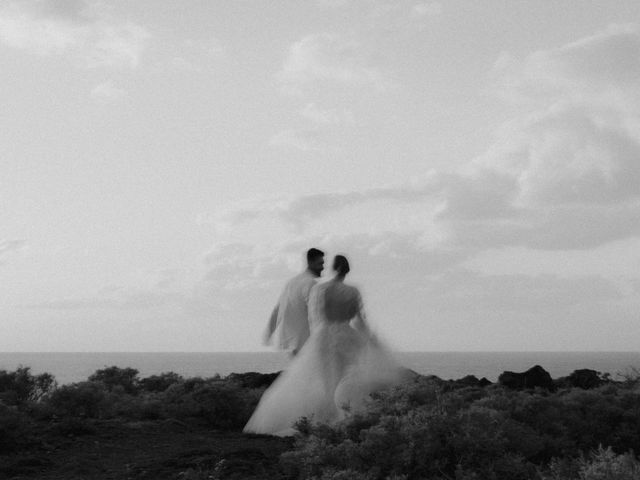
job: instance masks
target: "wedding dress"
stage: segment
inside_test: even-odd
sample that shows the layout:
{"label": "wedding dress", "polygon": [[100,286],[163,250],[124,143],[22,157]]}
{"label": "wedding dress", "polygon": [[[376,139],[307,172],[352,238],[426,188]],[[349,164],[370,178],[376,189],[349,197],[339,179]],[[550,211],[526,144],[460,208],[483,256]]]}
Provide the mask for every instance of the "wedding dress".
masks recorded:
{"label": "wedding dress", "polygon": [[362,408],[369,394],[375,390],[393,385],[402,380],[402,370],[389,351],[371,333],[364,317],[361,296],[357,289],[338,280],[315,285],[310,292],[309,307],[310,336],[290,364],[264,393],[256,409],[242,431],[285,436],[295,434],[294,423],[301,417],[307,417],[313,422],[333,423]]}

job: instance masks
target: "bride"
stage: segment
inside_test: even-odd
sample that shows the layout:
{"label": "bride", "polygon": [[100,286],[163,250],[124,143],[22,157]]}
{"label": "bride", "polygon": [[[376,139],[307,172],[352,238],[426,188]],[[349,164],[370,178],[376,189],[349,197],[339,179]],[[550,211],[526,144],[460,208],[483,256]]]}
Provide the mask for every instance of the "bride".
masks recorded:
{"label": "bride", "polygon": [[256,409],[242,431],[247,432],[286,436],[295,434],[294,423],[301,417],[307,417],[314,422],[333,423],[362,408],[369,394],[378,389],[393,385],[401,381],[402,369],[371,332],[366,322],[360,292],[353,286],[346,284],[344,280],[350,269],[348,260],[343,255],[336,255],[332,269],[337,273],[332,280],[312,287],[309,298],[309,319],[311,332],[310,336],[289,366],[264,393]]}

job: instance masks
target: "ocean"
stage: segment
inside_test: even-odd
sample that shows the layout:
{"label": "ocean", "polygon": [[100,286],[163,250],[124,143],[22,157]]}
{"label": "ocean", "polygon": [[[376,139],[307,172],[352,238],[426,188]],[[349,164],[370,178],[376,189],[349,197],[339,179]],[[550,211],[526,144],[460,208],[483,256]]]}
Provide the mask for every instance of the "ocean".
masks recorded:
{"label": "ocean", "polygon": [[[276,372],[286,367],[288,360],[285,354],[277,352],[206,352],[198,353],[150,352],[52,353],[0,353],[0,370],[13,370],[21,365],[31,367],[32,373],[49,372],[55,376],[60,385],[84,380],[95,371],[106,366],[130,367],[138,369],[141,377],[172,371],[187,377],[194,376],[208,377],[217,374],[224,376],[230,373],[254,371],[265,373]],[[640,352],[396,352],[396,357],[402,364],[422,374],[433,374],[445,379],[457,379],[469,374],[495,381],[504,370],[523,371],[537,364],[548,370],[553,378],[566,375],[577,369],[588,368],[601,372],[609,372],[615,379],[617,374],[629,372],[632,367],[640,370]]]}

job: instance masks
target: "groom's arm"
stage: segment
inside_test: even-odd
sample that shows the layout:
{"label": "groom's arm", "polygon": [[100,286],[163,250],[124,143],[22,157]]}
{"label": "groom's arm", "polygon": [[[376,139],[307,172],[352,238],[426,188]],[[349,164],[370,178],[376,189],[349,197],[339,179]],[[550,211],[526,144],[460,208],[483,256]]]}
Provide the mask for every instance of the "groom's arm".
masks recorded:
{"label": "groom's arm", "polygon": [[310,328],[312,323],[311,318],[311,312],[312,308],[311,304],[312,300],[312,292],[313,288],[317,283],[316,281],[312,281],[306,285],[303,294],[304,303],[307,308],[307,320]]}
{"label": "groom's arm", "polygon": [[267,329],[264,335],[263,344],[269,344],[269,341],[277,325],[277,321],[279,309],[279,303],[273,310],[268,323]]}

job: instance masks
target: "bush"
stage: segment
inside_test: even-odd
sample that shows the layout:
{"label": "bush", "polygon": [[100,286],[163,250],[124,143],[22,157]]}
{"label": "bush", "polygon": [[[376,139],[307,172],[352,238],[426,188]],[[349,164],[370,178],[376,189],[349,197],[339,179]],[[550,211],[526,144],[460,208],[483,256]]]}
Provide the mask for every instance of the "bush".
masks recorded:
{"label": "bush", "polygon": [[[297,423],[299,434],[294,450],[281,455],[282,468],[292,478],[321,478],[353,471],[366,478],[381,479],[404,475],[408,479],[495,479],[516,480],[539,479],[539,470],[553,464],[558,471],[563,467],[565,473],[595,480],[593,471],[600,471],[607,462],[629,463],[629,458],[612,460],[602,453],[586,467],[572,460],[603,443],[612,447],[614,451],[640,450],[640,393],[620,385],[605,385],[589,390],[578,388],[551,393],[541,390],[528,392],[508,390],[500,386],[454,388],[427,378],[420,378],[414,382],[376,394],[366,412],[352,416],[334,426],[313,424],[307,418]],[[564,456],[564,464],[553,457]]]}
{"label": "bush", "polygon": [[191,418],[202,419],[214,428],[223,429],[241,429],[248,420],[259,399],[261,391],[243,389],[236,385],[217,379],[205,379],[195,378],[170,386],[158,399],[163,402],[166,410],[166,415],[177,419]]}
{"label": "bush", "polygon": [[640,463],[636,457],[631,453],[616,455],[610,447],[604,448],[600,445],[597,451],[593,452],[591,460],[583,463],[580,468],[580,478],[583,480],[636,480],[640,479]]}
{"label": "bush", "polygon": [[623,383],[626,387],[631,388],[636,387],[640,385],[640,367],[630,366],[623,372],[617,372],[617,377],[621,378]]}
{"label": "bush", "polygon": [[540,480],[640,480],[640,460],[631,452],[616,454],[611,447],[604,448],[601,444],[597,449],[592,450],[587,458],[583,455],[577,458],[554,458],[549,464],[548,468],[540,473]]}
{"label": "bush", "polygon": [[131,394],[136,393],[138,389],[138,370],[131,368],[122,368],[114,366],[113,366],[98,370],[87,379],[91,382],[100,382],[104,384],[106,388],[110,391],[119,387],[125,392]]}
{"label": "bush", "polygon": [[94,418],[104,418],[109,416],[111,412],[110,406],[107,401],[107,391],[105,385],[100,382],[86,381],[63,386],[54,391],[49,398],[49,402],[58,415]]}
{"label": "bush", "polygon": [[137,371],[133,369],[122,369],[115,367],[110,367],[92,374],[89,381],[62,386],[49,395],[46,404],[33,409],[41,418],[64,417],[87,418],[122,418],[138,420],[153,420],[167,418],[200,420],[212,427],[225,430],[242,428],[257,404],[263,390],[242,388],[237,381],[229,381],[214,377],[207,379],[196,377],[184,380],[179,375],[170,372],[137,380]]}
{"label": "bush", "polygon": [[88,420],[75,417],[66,417],[57,422],[51,424],[48,428],[48,432],[55,435],[66,436],[71,436],[69,435],[78,436],[88,434],[93,434],[97,431],[94,425]]}
{"label": "bush", "polygon": [[14,451],[20,449],[25,445],[31,443],[33,431],[33,423],[25,414],[14,407],[7,406],[0,402],[0,454]]}
{"label": "bush", "polygon": [[55,378],[50,373],[44,373],[34,376],[30,371],[30,367],[22,367],[22,366],[13,371],[0,370],[0,400],[7,405],[13,405],[22,406],[30,402],[38,401],[53,390],[56,386]]}
{"label": "bush", "polygon": [[183,377],[173,372],[165,372],[158,375],[154,375],[144,378],[139,381],[139,387],[143,390],[150,392],[163,392],[172,385],[183,381]]}

